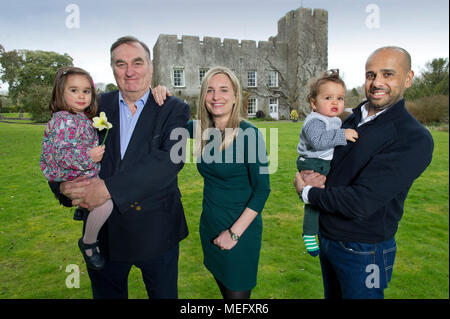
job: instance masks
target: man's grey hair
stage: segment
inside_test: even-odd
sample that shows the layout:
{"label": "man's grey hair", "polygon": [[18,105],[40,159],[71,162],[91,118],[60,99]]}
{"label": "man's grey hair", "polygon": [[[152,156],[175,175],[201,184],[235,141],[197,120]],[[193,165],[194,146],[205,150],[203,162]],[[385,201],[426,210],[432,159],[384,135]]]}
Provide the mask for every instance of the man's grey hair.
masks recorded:
{"label": "man's grey hair", "polygon": [[132,36],[123,36],[115,41],[111,46],[110,51],[111,61],[111,65],[113,65],[113,51],[119,46],[126,43],[139,43],[144,49],[146,51],[149,64],[151,63],[151,54],[149,49],[147,45],[143,42]]}

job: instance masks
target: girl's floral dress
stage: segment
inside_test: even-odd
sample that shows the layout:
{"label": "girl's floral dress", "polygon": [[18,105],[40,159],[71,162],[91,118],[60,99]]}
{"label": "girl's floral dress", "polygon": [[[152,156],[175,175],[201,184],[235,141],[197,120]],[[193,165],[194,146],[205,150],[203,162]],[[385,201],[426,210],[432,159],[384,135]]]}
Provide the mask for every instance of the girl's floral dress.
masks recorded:
{"label": "girl's floral dress", "polygon": [[40,167],[45,177],[50,181],[69,181],[81,176],[93,177],[97,175],[100,169],[100,163],[93,162],[89,154],[89,150],[98,146],[98,133],[92,125],[92,121],[83,113],[75,114],[65,111],[60,111],[53,114],[45,130],[42,145],[42,151],[40,159]]}

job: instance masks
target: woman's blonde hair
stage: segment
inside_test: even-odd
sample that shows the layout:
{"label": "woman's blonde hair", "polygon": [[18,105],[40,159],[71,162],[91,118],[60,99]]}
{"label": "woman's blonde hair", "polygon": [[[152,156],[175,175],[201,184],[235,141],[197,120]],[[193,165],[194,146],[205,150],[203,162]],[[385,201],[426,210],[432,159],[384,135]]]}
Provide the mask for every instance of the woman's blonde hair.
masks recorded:
{"label": "woman's blonde hair", "polygon": [[[226,126],[226,135],[222,134],[223,139],[220,147],[220,151],[232,144],[238,133],[241,121],[243,120],[241,116],[242,108],[242,89],[239,80],[233,72],[228,67],[218,66],[209,70],[205,75],[203,79],[200,91],[199,102],[197,110],[197,118],[195,130],[195,139],[196,141],[194,149],[194,155],[199,156],[203,151],[204,147],[208,141],[202,139],[203,133],[215,127],[212,115],[208,110],[206,104],[206,96],[208,89],[209,83],[212,77],[218,74],[224,74],[230,79],[235,96],[235,101],[230,118]],[[232,130],[231,134],[228,133]]]}

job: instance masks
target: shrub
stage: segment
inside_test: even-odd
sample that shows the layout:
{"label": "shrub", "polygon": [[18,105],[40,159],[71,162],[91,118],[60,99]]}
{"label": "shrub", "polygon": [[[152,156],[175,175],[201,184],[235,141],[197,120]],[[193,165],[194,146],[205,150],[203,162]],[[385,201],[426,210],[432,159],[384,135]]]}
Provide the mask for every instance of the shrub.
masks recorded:
{"label": "shrub", "polygon": [[297,121],[299,117],[298,113],[295,109],[291,111],[290,115],[290,119],[293,121]]}
{"label": "shrub", "polygon": [[1,113],[19,113],[20,111],[20,107],[18,106],[2,106],[0,109]]}
{"label": "shrub", "polygon": [[411,114],[420,122],[425,125],[440,123],[449,123],[449,97],[444,95],[435,95],[433,96],[425,97],[412,101],[406,101],[406,107]]}

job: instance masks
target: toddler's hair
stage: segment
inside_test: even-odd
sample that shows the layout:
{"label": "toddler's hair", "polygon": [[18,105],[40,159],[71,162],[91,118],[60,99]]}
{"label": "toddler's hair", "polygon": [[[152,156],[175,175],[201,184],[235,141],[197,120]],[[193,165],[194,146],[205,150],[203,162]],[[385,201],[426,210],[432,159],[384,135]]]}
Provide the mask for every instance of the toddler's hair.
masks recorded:
{"label": "toddler's hair", "polygon": [[346,87],[345,83],[339,75],[339,69],[332,69],[322,73],[320,77],[311,79],[309,82],[309,92],[306,98],[307,102],[311,104],[311,100],[315,100],[320,90],[320,86],[328,81],[340,84],[346,89]]}
{"label": "toddler's hair", "polygon": [[49,109],[52,114],[56,112],[65,110],[71,113],[75,113],[66,103],[64,99],[64,91],[66,83],[68,77],[72,75],[82,75],[86,77],[91,85],[91,103],[84,111],[87,117],[91,119],[96,115],[98,107],[97,104],[97,96],[96,92],[92,78],[88,72],[80,68],[76,67],[69,66],[67,67],[63,67],[58,70],[55,75],[54,82],[51,99],[49,103]]}

